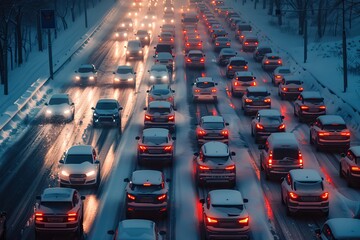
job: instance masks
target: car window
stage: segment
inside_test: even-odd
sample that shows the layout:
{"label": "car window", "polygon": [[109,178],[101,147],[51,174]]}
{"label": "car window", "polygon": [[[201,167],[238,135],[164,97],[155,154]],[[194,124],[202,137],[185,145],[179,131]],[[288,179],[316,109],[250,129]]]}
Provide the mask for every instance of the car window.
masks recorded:
{"label": "car window", "polygon": [[151,91],[151,95],[152,94],[157,96],[166,95],[170,93],[170,90],[168,89],[154,89]]}
{"label": "car window", "polygon": [[217,163],[223,163],[227,161],[228,161],[229,157],[230,156],[219,156],[215,157],[207,156],[204,158],[204,162],[211,161]]}
{"label": "car window", "polygon": [[90,154],[68,154],[66,157],[65,163],[68,164],[80,164],[86,162],[93,163],[93,156]]}
{"label": "car window", "polygon": [[72,202],[68,201],[42,201],[41,203],[41,207],[45,207],[53,210],[57,212],[66,212],[70,211],[73,207]]}
{"label": "car window", "polygon": [[281,159],[287,158],[298,159],[298,149],[296,148],[275,148],[273,151],[273,158],[277,160],[283,160]]}
{"label": "car window", "polygon": [[235,211],[241,211],[245,208],[244,207],[242,204],[234,205],[227,205],[217,204],[213,204],[211,205],[215,208],[222,209],[226,211],[232,210]]}
{"label": "car window", "polygon": [[128,47],[131,48],[135,48],[140,47],[140,43],[139,42],[135,42],[129,41],[128,43]]}
{"label": "car window", "polygon": [[79,73],[84,73],[93,72],[93,68],[89,67],[80,67],[78,70]]}
{"label": "car window", "polygon": [[213,82],[198,82],[195,84],[197,88],[207,88],[214,87],[215,85],[215,83]]}
{"label": "car window", "polygon": [[251,76],[244,76],[240,77],[237,77],[236,79],[237,81],[248,82],[252,81],[255,79]]}
{"label": "car window", "polygon": [[147,31],[145,30],[138,30],[137,34],[144,35],[142,34],[147,34]]}
{"label": "car window", "polygon": [[150,113],[152,114],[156,113],[165,114],[169,114],[171,112],[170,108],[163,108],[165,107],[159,108],[155,107],[151,107],[149,110]]}
{"label": "car window", "polygon": [[294,184],[294,189],[300,191],[322,191],[323,189],[323,187],[322,182],[317,181],[313,182],[308,181],[304,182],[299,181],[295,181]]}
{"label": "car window", "polygon": [[144,186],[144,184],[132,184],[131,189],[135,191],[138,191],[144,193],[149,193],[160,190],[162,189],[162,185],[160,184],[158,185],[152,184],[149,186]]}
{"label": "car window", "polygon": [[246,42],[258,42],[258,39],[246,39]]}
{"label": "car window", "polygon": [[54,105],[65,104],[69,104],[69,99],[65,98],[51,98],[49,101],[49,105]]}
{"label": "car window", "polygon": [[118,68],[117,71],[118,74],[123,74],[132,73],[132,69],[128,68]]}
{"label": "car window", "polygon": [[117,108],[117,104],[114,102],[98,102],[96,106],[96,109],[100,109],[107,110],[115,109]]}
{"label": "car window", "polygon": [[201,58],[204,56],[202,54],[192,53],[188,55],[190,56],[188,57],[194,57]]}
{"label": "car window", "polygon": [[247,92],[247,96],[250,97],[263,97],[268,96],[268,92]]}
{"label": "car window", "polygon": [[331,124],[327,125],[323,125],[323,130],[334,131],[339,131],[347,129],[346,125],[340,124]]}
{"label": "car window", "polygon": [[247,65],[246,61],[240,60],[232,60],[230,64],[230,65],[235,66],[246,66]]}
{"label": "car window", "polygon": [[260,119],[261,123],[266,124],[264,125],[280,124],[282,122],[282,118],[279,116],[260,116]]}
{"label": "car window", "polygon": [[166,143],[168,143],[168,139],[167,137],[157,136],[145,136],[144,138],[143,136],[142,142],[145,144],[153,144],[158,145]]}
{"label": "car window", "polygon": [[224,124],[221,122],[206,122],[202,124],[202,126],[204,129],[213,130],[220,130],[224,128]]}

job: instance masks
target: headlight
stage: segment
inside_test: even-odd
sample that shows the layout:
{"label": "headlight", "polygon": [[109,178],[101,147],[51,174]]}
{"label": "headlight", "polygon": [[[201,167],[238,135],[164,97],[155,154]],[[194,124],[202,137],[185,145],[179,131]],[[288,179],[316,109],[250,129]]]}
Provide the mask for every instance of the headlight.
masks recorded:
{"label": "headlight", "polygon": [[95,171],[93,170],[87,173],[86,174],[87,177],[91,176],[95,174]]}
{"label": "headlight", "polygon": [[94,76],[90,76],[89,78],[90,80],[94,80]]}
{"label": "headlight", "polygon": [[155,76],[150,76],[151,81],[152,80],[155,80]]}
{"label": "headlight", "polygon": [[152,23],[149,23],[148,26],[151,27],[152,27]]}
{"label": "headlight", "polygon": [[65,116],[66,115],[70,114],[70,110],[68,109],[64,111]]}
{"label": "headlight", "polygon": [[134,79],[133,78],[129,78],[128,81],[133,81]]}
{"label": "headlight", "polygon": [[149,18],[147,17],[149,16],[145,16],[145,19]]}
{"label": "headlight", "polygon": [[123,36],[126,37],[127,35],[127,33],[124,33]]}
{"label": "headlight", "polygon": [[136,40],[139,40],[139,37],[136,37]]}
{"label": "headlight", "polygon": [[120,25],[123,27],[125,27],[125,24],[123,23]]}
{"label": "headlight", "polygon": [[80,80],[80,76],[75,76],[76,81],[77,80]]}
{"label": "headlight", "polygon": [[114,78],[114,81],[119,81],[121,79],[117,78]]}
{"label": "headlight", "polygon": [[126,51],[126,54],[129,54],[130,52],[131,51]]}
{"label": "headlight", "polygon": [[163,19],[163,22],[165,22],[165,19]]}
{"label": "headlight", "polygon": [[95,111],[93,114],[94,117],[98,116],[98,115]]}
{"label": "headlight", "polygon": [[119,113],[115,113],[114,112],[113,117],[118,117],[119,115]]}
{"label": "headlight", "polygon": [[148,40],[148,37],[143,38],[146,40]]}
{"label": "headlight", "polygon": [[71,175],[67,172],[63,170],[62,169],[61,174],[64,176],[68,176]]}
{"label": "headlight", "polygon": [[118,37],[119,37],[119,33],[116,33],[115,36]]}
{"label": "headlight", "polygon": [[173,21],[175,20],[171,19],[171,23],[175,22]]}
{"label": "headlight", "polygon": [[52,111],[50,110],[46,110],[46,114],[52,114]]}
{"label": "headlight", "polygon": [[139,54],[142,54],[144,52],[141,50],[139,50]]}
{"label": "headlight", "polygon": [[131,23],[129,23],[129,26],[132,27],[134,25]]}
{"label": "headlight", "polygon": [[168,76],[164,75],[166,76],[162,76],[163,81],[164,80],[168,79]]}

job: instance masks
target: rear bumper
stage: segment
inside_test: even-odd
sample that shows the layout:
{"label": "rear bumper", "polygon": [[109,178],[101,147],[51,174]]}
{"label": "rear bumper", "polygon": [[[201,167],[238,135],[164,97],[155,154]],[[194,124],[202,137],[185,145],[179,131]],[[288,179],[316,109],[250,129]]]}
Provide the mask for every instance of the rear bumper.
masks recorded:
{"label": "rear bumper", "polygon": [[291,201],[291,199],[288,203],[289,210],[292,212],[296,212],[300,211],[305,212],[328,212],[329,210],[329,202],[301,202]]}
{"label": "rear bumper", "polygon": [[226,228],[217,228],[209,226],[206,226],[206,236],[211,239],[247,239],[249,238],[250,230],[249,226],[242,228],[236,228],[232,229]]}
{"label": "rear bumper", "polygon": [[36,232],[47,233],[73,233],[77,231],[79,226],[79,223],[77,222],[73,223],[35,223],[35,230]]}

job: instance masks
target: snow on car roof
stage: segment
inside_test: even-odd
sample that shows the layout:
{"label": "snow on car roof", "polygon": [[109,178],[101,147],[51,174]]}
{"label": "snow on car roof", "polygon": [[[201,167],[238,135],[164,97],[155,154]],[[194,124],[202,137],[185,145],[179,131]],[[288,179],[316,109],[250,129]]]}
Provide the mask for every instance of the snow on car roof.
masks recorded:
{"label": "snow on car roof", "polygon": [[99,99],[98,102],[99,103],[115,103],[113,102],[117,103],[117,100],[115,99],[105,98],[101,98],[103,99]]}
{"label": "snow on car roof", "polygon": [[204,53],[200,50],[190,50],[188,53],[188,55],[193,54],[202,54]]}
{"label": "snow on car roof", "polygon": [[63,98],[68,99],[69,98],[69,94],[65,93],[57,93],[55,94],[54,94],[50,97],[53,98]]}
{"label": "snow on car roof", "polygon": [[143,134],[142,135],[146,137],[153,137],[158,136],[165,137],[163,136],[167,137],[169,133],[169,130],[168,129],[160,128],[148,128],[143,130]]}
{"label": "snow on car roof", "polygon": [[325,224],[329,225],[330,228],[332,233],[336,239],[360,239],[360,221],[359,219],[347,218],[334,218],[326,221]]}
{"label": "snow on car roof", "polygon": [[46,188],[41,196],[41,201],[72,201],[72,196],[75,189],[69,188],[53,187],[55,188]]}
{"label": "snow on car roof", "polygon": [[301,76],[297,75],[287,75],[282,78],[286,81],[300,81],[302,80]]}
{"label": "snow on car roof", "polygon": [[162,70],[167,71],[167,67],[164,65],[158,64],[156,64],[152,66],[151,69],[152,70]]}
{"label": "snow on car roof", "polygon": [[154,222],[150,220],[140,219],[126,219],[128,220],[124,220],[120,222],[119,223],[119,229],[121,228],[123,231],[123,228],[127,228],[125,229],[132,228],[137,228],[135,229],[142,228],[146,228],[153,229],[153,228],[155,224]]}
{"label": "snow on car roof", "polygon": [[132,66],[124,65],[120,65],[119,64],[118,69],[133,69],[133,67]]}
{"label": "snow on car roof", "polygon": [[202,119],[203,122],[219,122],[223,123],[224,121],[223,117],[221,116],[203,116]]}
{"label": "snow on car roof", "polygon": [[344,124],[344,125],[346,124],[344,120],[341,116],[337,115],[321,115],[323,116],[319,116],[318,118],[321,122],[321,123],[325,125],[334,124]]}
{"label": "snow on car roof", "polygon": [[252,87],[247,87],[247,91],[250,92],[268,92],[268,89],[266,87],[262,86],[250,86]]}
{"label": "snow on car roof", "polygon": [[296,145],[297,147],[298,143],[297,140],[294,134],[295,133],[282,132],[279,132],[275,133],[271,133],[268,139],[269,140],[273,140],[273,144],[276,145],[286,146],[289,145]]}
{"label": "snow on car roof", "polygon": [[360,156],[360,146],[353,146],[348,149],[351,150],[357,157]]}
{"label": "snow on car roof", "polygon": [[154,170],[137,170],[132,173],[132,178],[131,180],[133,184],[140,185],[146,183],[150,183],[154,185],[158,185],[162,183],[162,174],[160,171]]}
{"label": "snow on car roof", "polygon": [[70,147],[67,152],[67,154],[92,154],[92,149],[93,149],[91,145],[77,145]]}
{"label": "snow on car roof", "polygon": [[251,71],[238,71],[236,72],[235,73],[236,78],[237,77],[246,76],[251,76],[252,78],[253,74]]}
{"label": "snow on car roof", "polygon": [[320,93],[321,92],[315,91],[303,91],[301,94],[304,99],[323,99],[323,98]]}
{"label": "snow on car roof", "polygon": [[168,52],[159,52],[156,57],[158,59],[172,59],[172,55]]}
{"label": "snow on car roof", "polygon": [[213,141],[211,141],[206,143],[202,146],[203,152],[206,156],[228,156],[229,154],[229,146],[221,142]]}
{"label": "snow on car roof", "polygon": [[220,54],[235,54],[236,52],[236,50],[232,48],[223,48],[220,50]]}
{"label": "snow on car roof", "polygon": [[322,181],[322,179],[319,173],[314,169],[292,169],[294,170],[290,170],[289,172],[292,177],[294,181],[305,182],[310,181],[308,182]]}
{"label": "snow on car roof", "polygon": [[166,101],[153,101],[149,103],[149,108],[169,108],[171,107],[171,103]]}
{"label": "snow on car roof", "polygon": [[258,114],[261,116],[281,116],[281,114],[279,110],[275,109],[262,109],[258,111]]}
{"label": "snow on car roof", "polygon": [[243,199],[243,198],[240,192],[236,190],[226,189],[220,189],[216,190],[213,190],[209,192],[209,194],[211,198],[211,204],[216,205],[240,205],[244,204]]}
{"label": "snow on car roof", "polygon": [[212,77],[198,77],[197,79],[196,77],[196,82],[214,82]]}

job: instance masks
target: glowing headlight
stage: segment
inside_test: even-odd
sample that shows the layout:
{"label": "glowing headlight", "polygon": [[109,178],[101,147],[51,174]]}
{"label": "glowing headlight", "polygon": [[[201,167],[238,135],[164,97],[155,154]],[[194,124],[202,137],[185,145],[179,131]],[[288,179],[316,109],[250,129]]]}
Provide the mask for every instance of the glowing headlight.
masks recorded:
{"label": "glowing headlight", "polygon": [[46,114],[52,114],[52,111],[50,110],[46,110]]}
{"label": "glowing headlight", "polygon": [[131,23],[129,23],[129,26],[132,27],[134,25]]}
{"label": "glowing headlight", "polygon": [[168,79],[168,76],[164,75],[166,76],[162,76],[163,81],[164,80]]}
{"label": "glowing headlight", "polygon": [[152,15],[152,19],[155,19],[157,17],[153,16]]}
{"label": "glowing headlight", "polygon": [[165,19],[163,19],[163,22],[165,22]]}
{"label": "glowing headlight", "polygon": [[136,40],[139,40],[139,37],[136,37]]}
{"label": "glowing headlight", "polygon": [[71,175],[67,172],[63,170],[62,169],[61,174],[64,176],[68,176]]}
{"label": "glowing headlight", "polygon": [[146,19],[149,17],[146,15],[145,18]]}
{"label": "glowing headlight", "polygon": [[150,76],[150,80],[155,80],[155,76]]}
{"label": "glowing headlight", "polygon": [[151,27],[152,27],[152,23],[149,23],[148,26]]}
{"label": "glowing headlight", "polygon": [[97,117],[95,116],[97,116],[99,115],[95,112],[94,111],[93,116]]}
{"label": "glowing headlight", "polygon": [[125,24],[123,23],[120,25],[123,27],[125,27]]}
{"label": "glowing headlight", "polygon": [[141,50],[139,50],[139,54],[142,54],[144,52]]}
{"label": "glowing headlight", "polygon": [[123,36],[126,37],[127,35],[127,33],[124,33]]}
{"label": "glowing headlight", "polygon": [[174,19],[171,19],[171,23],[175,22],[174,21]]}
{"label": "glowing headlight", "polygon": [[95,171],[93,170],[87,173],[86,174],[87,177],[91,176],[95,174]]}
{"label": "glowing headlight", "polygon": [[118,37],[119,37],[119,33],[116,33],[115,36]]}
{"label": "glowing headlight", "polygon": [[130,52],[131,51],[126,51],[126,54],[129,54]]}
{"label": "glowing headlight", "polygon": [[133,78],[129,78],[128,81],[133,81],[134,79]]}
{"label": "glowing headlight", "polygon": [[94,80],[94,76],[90,76],[89,78],[90,80]]}
{"label": "glowing headlight", "polygon": [[148,37],[143,38],[146,40],[148,40]]}
{"label": "glowing headlight", "polygon": [[136,6],[136,4],[137,3],[133,2],[133,6]]}
{"label": "glowing headlight", "polygon": [[68,109],[66,110],[64,110],[64,114],[67,114],[65,115],[70,114],[70,110]]}
{"label": "glowing headlight", "polygon": [[114,81],[120,81],[120,79],[118,78],[114,78]]}
{"label": "glowing headlight", "polygon": [[77,80],[80,80],[80,76],[75,76],[76,81]]}

